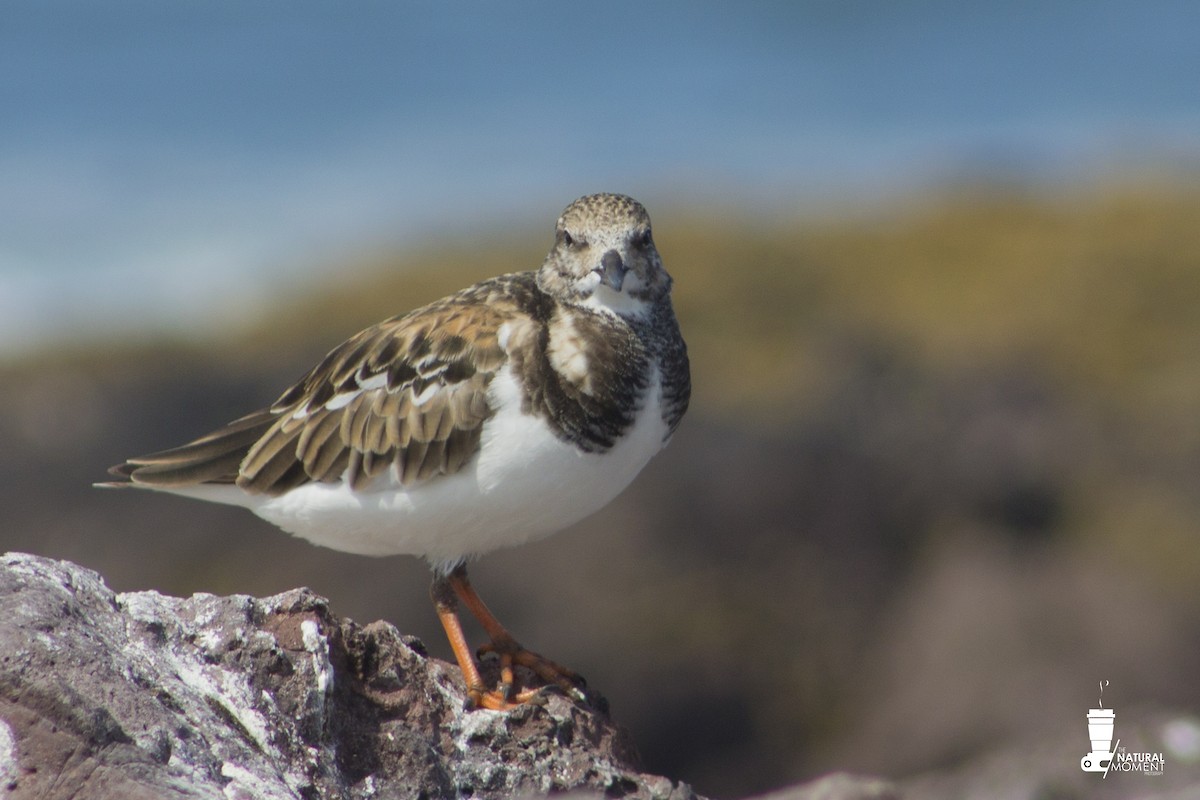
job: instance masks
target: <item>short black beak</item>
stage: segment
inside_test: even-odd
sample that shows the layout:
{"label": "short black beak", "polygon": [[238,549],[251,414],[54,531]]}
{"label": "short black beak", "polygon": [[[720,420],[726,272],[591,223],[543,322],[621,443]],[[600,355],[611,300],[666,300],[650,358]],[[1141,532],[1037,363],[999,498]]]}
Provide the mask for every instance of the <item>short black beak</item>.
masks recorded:
{"label": "short black beak", "polygon": [[609,250],[601,257],[601,265],[595,270],[600,274],[601,282],[618,292],[621,290],[627,269],[620,254],[615,250]]}

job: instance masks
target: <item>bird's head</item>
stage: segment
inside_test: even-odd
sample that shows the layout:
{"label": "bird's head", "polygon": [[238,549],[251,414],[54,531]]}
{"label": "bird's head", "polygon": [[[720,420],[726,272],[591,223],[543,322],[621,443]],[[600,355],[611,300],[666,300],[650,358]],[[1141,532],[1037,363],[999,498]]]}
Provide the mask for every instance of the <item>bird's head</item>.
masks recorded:
{"label": "bird's head", "polygon": [[568,206],[557,221],[555,242],[538,274],[538,283],[544,290],[563,301],[625,316],[639,316],[670,292],[671,282],[653,242],[649,215],[640,203],[628,196],[603,193],[583,197]]}

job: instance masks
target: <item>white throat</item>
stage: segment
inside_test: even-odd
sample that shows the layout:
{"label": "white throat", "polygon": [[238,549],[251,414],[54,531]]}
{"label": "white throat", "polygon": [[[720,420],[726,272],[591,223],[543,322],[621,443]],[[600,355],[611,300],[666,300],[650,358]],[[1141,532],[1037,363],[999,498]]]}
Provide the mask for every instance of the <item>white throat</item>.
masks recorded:
{"label": "white throat", "polygon": [[580,305],[593,310],[627,318],[643,318],[649,313],[650,304],[644,300],[632,297],[626,293],[614,291],[611,287],[601,283],[595,289]]}

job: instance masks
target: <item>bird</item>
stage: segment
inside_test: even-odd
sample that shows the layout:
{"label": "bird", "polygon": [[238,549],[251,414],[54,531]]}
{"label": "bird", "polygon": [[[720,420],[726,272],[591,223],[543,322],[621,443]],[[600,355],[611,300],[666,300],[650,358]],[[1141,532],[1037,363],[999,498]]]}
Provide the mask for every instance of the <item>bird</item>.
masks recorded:
{"label": "bird", "polygon": [[[672,282],[654,242],[649,214],[641,203],[624,194],[598,193],[571,202],[557,219],[553,244],[539,269],[491,277],[442,299],[371,326],[341,343],[269,405],[178,447],[128,459],[108,470],[117,479],[98,486],[153,490],[245,508],[289,533],[327,548],[369,556],[412,555],[426,559],[433,573],[430,596],[466,684],[466,706],[507,711],[557,688],[578,701],[588,700],[581,675],[521,645],[480,599],[467,576],[467,563],[494,550],[540,540],[596,512],[625,489],[653,456],[669,443],[689,405],[691,384],[688,354],[671,301]],[[477,652],[498,655],[501,670],[495,687],[485,685],[457,614],[461,601],[490,638]],[[542,681],[518,677],[517,665]]]}

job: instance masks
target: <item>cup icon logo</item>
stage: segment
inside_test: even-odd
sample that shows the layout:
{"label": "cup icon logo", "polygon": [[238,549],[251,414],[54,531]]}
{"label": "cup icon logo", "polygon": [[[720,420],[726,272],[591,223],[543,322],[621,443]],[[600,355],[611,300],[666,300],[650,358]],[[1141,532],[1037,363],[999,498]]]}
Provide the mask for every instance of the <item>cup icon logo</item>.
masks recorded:
{"label": "cup icon logo", "polygon": [[1108,772],[1115,750],[1113,746],[1113,737],[1115,721],[1115,713],[1113,709],[1096,708],[1088,710],[1087,721],[1089,736],[1091,743],[1091,751],[1081,759],[1081,768],[1088,772]]}

